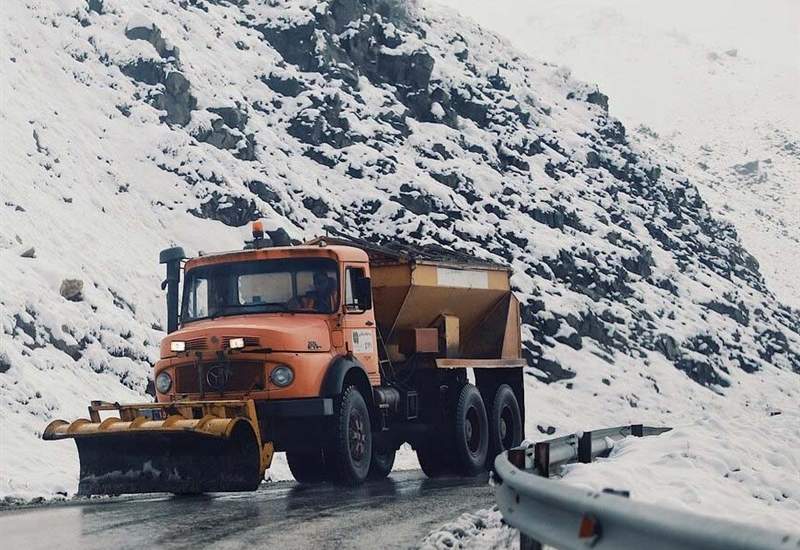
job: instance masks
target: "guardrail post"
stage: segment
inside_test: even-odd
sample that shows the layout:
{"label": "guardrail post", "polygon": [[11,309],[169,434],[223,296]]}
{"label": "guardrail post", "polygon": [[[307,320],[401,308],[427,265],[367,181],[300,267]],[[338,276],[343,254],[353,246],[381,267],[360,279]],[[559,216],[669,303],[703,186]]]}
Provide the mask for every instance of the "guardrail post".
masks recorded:
{"label": "guardrail post", "polygon": [[535,443],[534,452],[534,467],[539,476],[547,478],[549,477],[550,458],[550,445],[548,441]]}
{"label": "guardrail post", "polygon": [[525,449],[521,448],[508,449],[507,455],[509,462],[517,468],[524,470],[526,465],[525,463],[526,453]]}
{"label": "guardrail post", "polygon": [[578,441],[578,461],[581,463],[592,463],[592,432],[587,431],[582,433],[582,434]]}

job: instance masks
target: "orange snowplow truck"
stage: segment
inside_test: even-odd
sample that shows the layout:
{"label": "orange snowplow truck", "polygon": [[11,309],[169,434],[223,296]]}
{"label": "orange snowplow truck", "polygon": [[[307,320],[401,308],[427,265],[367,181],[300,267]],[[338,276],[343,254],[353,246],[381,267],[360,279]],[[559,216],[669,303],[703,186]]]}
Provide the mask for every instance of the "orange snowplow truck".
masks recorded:
{"label": "orange snowplow truck", "polygon": [[430,477],[448,474],[474,475],[488,467],[499,452],[519,444],[524,435],[524,402],[518,301],[510,290],[509,268],[439,249],[383,248],[364,242],[324,238],[293,247],[283,233],[264,233],[257,221],[243,251],[201,256],[187,261],[181,248],[163,250],[159,259],[167,268],[168,335],[162,342],[154,372],[156,403],[129,405],[92,401],[87,419],[51,422],[44,431],[44,440],[74,438],[80,457],[80,494],[112,494],[150,492],[188,493],[256,490],[275,452],[285,452],[293,476],[302,483],[331,481],[353,485],[390,474],[398,447],[407,442],[416,450],[422,470]]}

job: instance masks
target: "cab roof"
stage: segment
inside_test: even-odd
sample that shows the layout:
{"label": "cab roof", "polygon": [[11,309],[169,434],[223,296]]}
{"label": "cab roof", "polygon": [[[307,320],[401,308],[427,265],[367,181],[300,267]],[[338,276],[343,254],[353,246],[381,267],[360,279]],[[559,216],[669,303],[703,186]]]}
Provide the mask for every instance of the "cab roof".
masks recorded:
{"label": "cab roof", "polygon": [[263,248],[224,252],[196,257],[187,261],[184,268],[188,270],[198,267],[227,263],[277,259],[302,258],[328,258],[338,261],[346,262],[365,263],[369,261],[369,257],[365,251],[352,246],[336,245],[304,245],[277,247],[267,247]]}

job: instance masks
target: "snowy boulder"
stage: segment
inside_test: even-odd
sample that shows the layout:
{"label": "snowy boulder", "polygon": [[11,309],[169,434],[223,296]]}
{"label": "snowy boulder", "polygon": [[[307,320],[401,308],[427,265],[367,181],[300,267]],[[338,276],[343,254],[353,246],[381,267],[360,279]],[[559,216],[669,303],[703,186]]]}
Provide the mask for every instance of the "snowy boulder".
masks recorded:
{"label": "snowy boulder", "polygon": [[190,92],[190,83],[182,73],[178,71],[166,71],[161,82],[164,86],[164,93],[160,93],[155,96],[153,100],[153,106],[168,113],[163,117],[161,121],[180,126],[184,126],[190,122],[191,118],[191,112],[197,107],[197,100]]}
{"label": "snowy boulder", "polygon": [[144,15],[139,14],[133,16],[129,21],[125,30],[125,36],[131,40],[143,40],[149,42],[163,59],[173,58],[177,59],[179,55],[178,49],[166,40],[157,26]]}
{"label": "snowy boulder", "polygon": [[84,284],[82,280],[78,279],[64,279],[61,284],[59,291],[62,297],[70,301],[79,302],[83,300],[83,290]]}
{"label": "snowy boulder", "polygon": [[279,74],[274,72],[267,76],[265,75],[260,78],[270,89],[282,95],[289,97],[297,97],[301,92],[305,91],[306,87],[302,81],[296,78],[290,76]]}
{"label": "snowy boulder", "polygon": [[236,196],[223,196],[219,193],[215,191],[197,208],[189,210],[189,213],[199,218],[216,220],[233,227],[240,227],[249,223],[262,217],[254,201]]}

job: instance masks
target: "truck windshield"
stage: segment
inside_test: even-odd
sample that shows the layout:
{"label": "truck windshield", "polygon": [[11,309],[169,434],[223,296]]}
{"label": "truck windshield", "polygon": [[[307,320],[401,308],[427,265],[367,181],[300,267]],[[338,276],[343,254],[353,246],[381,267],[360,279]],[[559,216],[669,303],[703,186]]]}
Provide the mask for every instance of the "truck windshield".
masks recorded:
{"label": "truck windshield", "polygon": [[280,312],[331,313],[338,309],[339,290],[337,263],[333,260],[321,258],[283,259],[228,263],[196,268],[186,272],[182,305],[182,321],[186,322],[220,316],[253,313]]}

